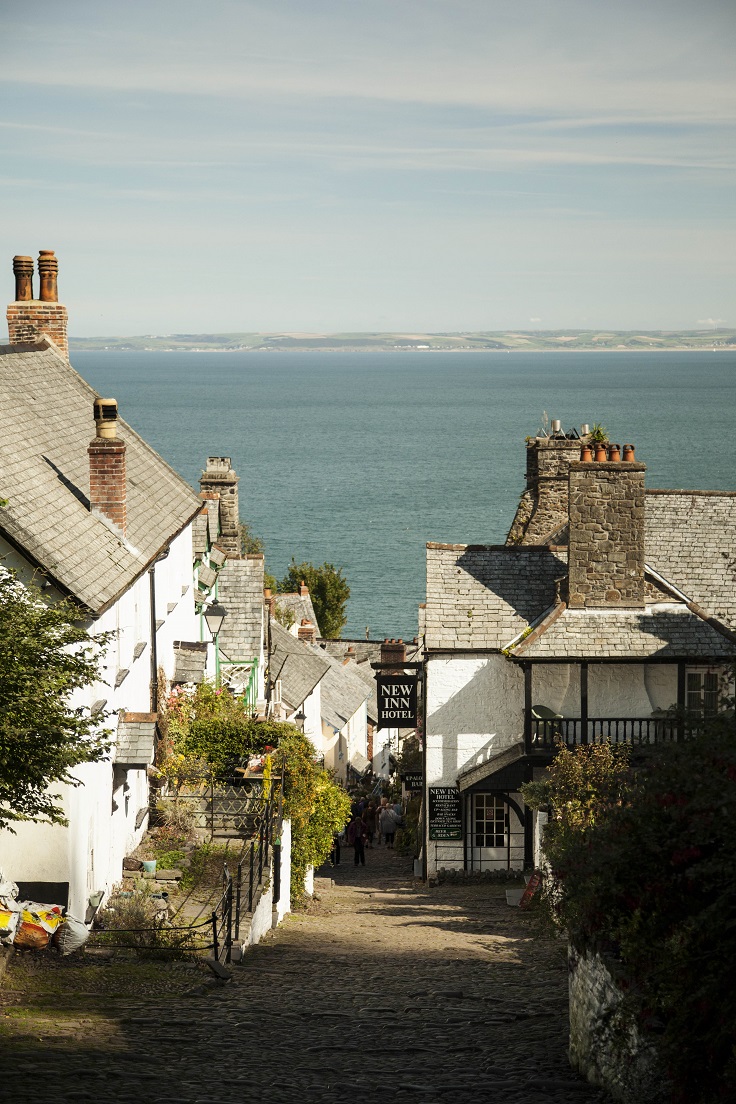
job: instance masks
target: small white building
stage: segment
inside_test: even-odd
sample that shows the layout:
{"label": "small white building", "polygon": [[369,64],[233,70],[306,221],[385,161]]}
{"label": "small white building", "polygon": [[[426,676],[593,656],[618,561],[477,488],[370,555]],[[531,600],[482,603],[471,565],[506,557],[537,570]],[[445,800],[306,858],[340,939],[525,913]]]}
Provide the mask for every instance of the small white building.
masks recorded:
{"label": "small white building", "polygon": [[70,365],[67,357],[65,308],[56,301],[55,279],[42,285],[45,300],[32,299],[30,258],[16,258],[16,300],[8,309],[11,344],[0,349],[0,498],[8,503],[0,509],[0,562],[24,583],[37,585],[50,604],[66,596],[76,603],[88,632],[113,634],[99,682],[74,696],[73,705],[107,718],[104,725],[114,731],[110,760],[78,767],[74,773],[82,785],[63,789],[63,805],[69,827],[21,822],[14,833],[0,831],[0,868],[32,899],[68,905],[71,913],[84,918],[89,896],[106,890],[120,878],[122,859],[138,843],[147,824],[149,793],[147,769],[153,760],[160,680],[169,681],[174,674],[177,642],[199,640],[192,581],[192,523],[203,505],[191,488],[118,415],[115,400],[101,399]]}
{"label": "small white building", "polygon": [[620,460],[618,446],[597,461],[581,451],[587,440],[560,432],[555,437],[530,439],[527,448],[527,485],[505,546],[428,544],[425,622],[426,700],[425,852],[429,874],[441,867],[470,870],[530,867],[538,854],[539,821],[524,805],[519,785],[541,775],[558,745],[609,741],[650,746],[685,736],[684,724],[672,720],[671,708],[687,709],[695,720],[717,710],[736,636],[736,581],[726,568],[736,543],[736,492],[645,491],[645,464]]}

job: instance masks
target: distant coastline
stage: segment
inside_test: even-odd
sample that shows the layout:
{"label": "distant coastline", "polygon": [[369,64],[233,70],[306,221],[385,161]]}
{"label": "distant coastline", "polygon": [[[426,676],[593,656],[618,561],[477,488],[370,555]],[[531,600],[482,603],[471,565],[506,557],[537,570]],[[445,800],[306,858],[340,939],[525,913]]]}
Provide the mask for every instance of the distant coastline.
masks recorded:
{"label": "distant coastline", "polygon": [[726,351],[736,349],[736,328],[684,331],[605,331],[587,330],[474,332],[421,334],[391,333],[334,334],[250,333],[142,335],[131,337],[109,337],[70,338],[70,351],[255,352],[292,351],[339,352],[426,352],[477,351],[481,352],[618,351]]}

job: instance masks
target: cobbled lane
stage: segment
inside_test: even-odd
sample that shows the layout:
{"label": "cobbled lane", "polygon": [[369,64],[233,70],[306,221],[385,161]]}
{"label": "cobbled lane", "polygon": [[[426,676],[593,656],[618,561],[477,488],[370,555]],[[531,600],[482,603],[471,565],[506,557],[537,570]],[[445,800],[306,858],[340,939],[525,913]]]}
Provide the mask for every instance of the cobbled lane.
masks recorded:
{"label": "cobbled lane", "polygon": [[165,999],[128,999],[85,1016],[32,1046],[16,1046],[0,1060],[4,1094],[52,1094],[55,1104],[71,1101],[156,1102],[337,1102],[373,1094],[408,1104],[476,1104],[487,1100],[507,1104],[601,1104],[609,1098],[574,1075],[567,1062],[567,970],[563,944],[540,935],[530,914],[506,906],[503,888],[483,883],[425,887],[411,879],[411,862],[383,849],[367,850],[367,867],[355,869],[347,848],[333,881],[319,880],[321,900],[304,913],[295,914],[247,955],[230,983],[194,995]]}

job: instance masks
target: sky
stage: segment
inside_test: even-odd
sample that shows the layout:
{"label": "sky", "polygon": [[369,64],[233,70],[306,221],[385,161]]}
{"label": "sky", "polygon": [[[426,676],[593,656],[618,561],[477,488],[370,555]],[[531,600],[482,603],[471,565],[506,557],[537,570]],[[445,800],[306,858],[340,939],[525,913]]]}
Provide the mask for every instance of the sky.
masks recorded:
{"label": "sky", "polygon": [[13,298],[11,256],[55,248],[60,262],[59,288],[75,336],[224,332],[444,331],[518,329],[693,329],[736,324],[736,4],[731,0],[379,0],[131,0],[115,5],[93,0],[0,0],[0,257],[7,299]]}

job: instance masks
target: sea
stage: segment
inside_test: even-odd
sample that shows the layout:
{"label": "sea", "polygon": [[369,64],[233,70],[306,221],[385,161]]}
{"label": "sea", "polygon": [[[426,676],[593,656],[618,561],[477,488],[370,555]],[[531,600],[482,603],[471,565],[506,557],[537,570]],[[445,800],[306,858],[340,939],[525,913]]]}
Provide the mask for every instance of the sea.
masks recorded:
{"label": "sea", "polygon": [[72,364],[104,396],[116,397],[123,417],[195,488],[208,455],[228,455],[239,476],[240,516],[265,543],[266,569],[279,578],[291,561],[330,562],[343,571],[351,589],[344,637],[411,639],[417,632],[417,605],[425,599],[425,542],[503,543],[524,485],[525,439],[556,418],[567,431],[584,423],[604,425],[612,441],[635,444],[637,459],[646,463],[649,488],[736,489],[736,352],[708,352],[406,352],[72,352]]}

